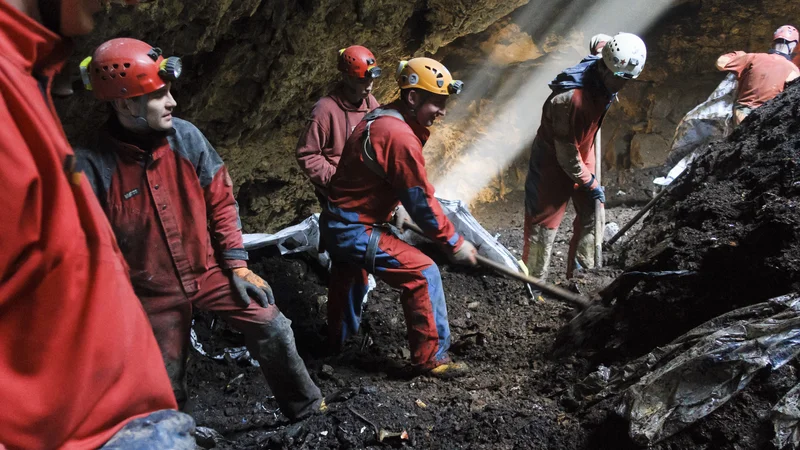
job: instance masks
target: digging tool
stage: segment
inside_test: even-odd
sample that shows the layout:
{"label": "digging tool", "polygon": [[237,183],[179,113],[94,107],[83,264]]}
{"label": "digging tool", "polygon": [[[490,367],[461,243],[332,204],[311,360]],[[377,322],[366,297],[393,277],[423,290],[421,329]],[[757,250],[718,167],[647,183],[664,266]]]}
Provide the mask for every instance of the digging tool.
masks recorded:
{"label": "digging tool", "polygon": [[623,235],[636,223],[651,209],[652,209],[656,202],[662,198],[668,191],[668,189],[664,189],[649,202],[627,223],[608,241],[608,245],[612,245]]}
{"label": "digging tool", "polygon": [[670,174],[677,170],[678,166],[685,161],[686,161],[684,168],[679,170],[674,176],[674,178],[666,185],[662,191],[658,194],[649,202],[627,223],[608,241],[608,245],[612,245],[623,235],[651,209],[652,209],[656,202],[665,195],[674,184],[687,170],[695,158],[695,154],[693,153],[684,157],[670,172]]}
{"label": "digging tool", "polygon": [[382,440],[380,432],[376,424],[367,418],[363,415],[354,410],[350,405],[346,408],[357,417],[366,423],[371,426],[375,434],[375,438],[379,440],[379,442]]}
{"label": "digging tool", "polygon": [[[499,263],[480,255],[475,255],[479,265],[492,269],[499,273],[529,284],[544,292],[545,292],[556,298],[567,302],[582,309],[586,309],[590,304],[590,300],[567,290],[548,283],[541,280],[513,270]],[[424,237],[424,231],[413,223],[406,222],[403,227],[412,231]]]}
{"label": "digging tool", "polygon": [[[599,200],[595,200],[595,224],[594,237],[595,251],[594,256],[595,268],[601,268],[603,264],[602,250],[603,244],[603,239],[605,223],[605,215],[604,204]],[[601,175],[602,162],[601,145],[601,130],[598,129],[595,140],[595,176],[598,184],[602,186]]]}

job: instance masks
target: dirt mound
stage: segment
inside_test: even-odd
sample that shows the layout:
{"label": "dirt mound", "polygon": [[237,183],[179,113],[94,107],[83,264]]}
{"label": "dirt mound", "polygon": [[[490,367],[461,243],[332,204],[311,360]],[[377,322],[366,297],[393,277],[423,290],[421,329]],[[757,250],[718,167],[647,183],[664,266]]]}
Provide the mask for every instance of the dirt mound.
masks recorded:
{"label": "dirt mound", "polygon": [[709,145],[646,219],[640,231],[625,243],[620,256],[629,273],[620,278],[604,295],[614,308],[600,311],[571,325],[559,343],[581,343],[571,348],[598,360],[612,362],[638,356],[673,339],[694,327],[722,313],[759,302],[800,289],[800,118],[800,86],[796,83],[782,95],[756,111],[727,139]]}
{"label": "dirt mound", "polygon": [[[681,178],[674,185],[645,220],[640,230],[626,241],[616,255],[627,271],[602,292],[604,304],[592,307],[570,323],[558,335],[555,346],[558,354],[577,354],[587,358],[591,367],[601,362],[623,371],[632,360],[667,344],[697,326],[724,313],[800,290],[800,85],[796,83],[782,95],[753,113],[728,139],[710,144]],[[797,383],[797,360],[775,371],[764,367],[750,385],[722,407],[681,432],[658,443],[652,448],[772,448],[773,429],[770,414],[772,406]],[[585,401],[579,420],[588,431],[588,447],[638,448],[628,437],[628,423],[617,415],[620,396],[613,396],[593,406],[591,398],[577,394],[577,402]]]}

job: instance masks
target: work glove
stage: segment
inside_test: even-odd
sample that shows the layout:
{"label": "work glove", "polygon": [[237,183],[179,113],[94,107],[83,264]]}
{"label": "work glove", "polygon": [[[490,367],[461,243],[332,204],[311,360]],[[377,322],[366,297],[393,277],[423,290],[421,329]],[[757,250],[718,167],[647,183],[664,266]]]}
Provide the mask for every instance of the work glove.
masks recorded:
{"label": "work glove", "polygon": [[460,248],[455,252],[451,255],[450,259],[453,263],[462,265],[473,266],[477,265],[477,249],[471,242],[464,240]]}
{"label": "work glove", "polygon": [[268,283],[249,269],[245,267],[233,269],[231,277],[236,296],[240,299],[244,306],[249,306],[251,297],[255,299],[263,308],[269,305],[274,305],[275,301],[272,290]]}
{"label": "work glove", "polygon": [[596,187],[592,188],[591,186],[594,184],[596,179],[593,173],[590,181],[584,185],[584,189],[588,192],[590,197],[594,200],[599,200],[604,204],[606,200],[604,192],[604,188],[598,183]]}
{"label": "work glove", "polygon": [[601,203],[605,203],[606,200],[603,187],[598,185],[597,187],[589,191],[590,196],[594,200],[600,200]]}
{"label": "work glove", "polygon": [[393,223],[396,228],[403,230],[405,223],[413,223],[408,213],[401,203],[395,210],[394,214]]}

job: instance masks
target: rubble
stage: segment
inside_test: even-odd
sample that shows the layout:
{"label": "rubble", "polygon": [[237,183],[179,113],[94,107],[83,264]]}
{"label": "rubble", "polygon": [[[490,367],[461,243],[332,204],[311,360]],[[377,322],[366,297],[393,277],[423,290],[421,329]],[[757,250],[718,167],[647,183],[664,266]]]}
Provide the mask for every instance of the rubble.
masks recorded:
{"label": "rubble", "polygon": [[[794,396],[794,382],[786,382],[766,396],[761,393],[772,378],[784,379],[783,364],[793,372],[800,343],[793,337],[800,329],[789,310],[761,317],[760,311],[800,293],[800,95],[797,82],[782,95],[754,112],[725,140],[714,142],[699,151],[696,159],[650,212],[639,231],[625,241],[619,256],[627,271],[601,293],[604,302],[578,316],[560,333],[555,346],[558,354],[577,354],[594,364],[610,365],[614,387],[602,392],[582,391],[585,412],[598,427],[624,427],[629,440],[624,445],[645,445],[655,448],[717,448],[721,441],[735,446],[730,448],[760,448],[772,440],[777,448],[797,441],[797,418],[789,404]],[[695,446],[703,431],[717,433],[715,446]],[[683,433],[684,427],[695,422],[700,423]],[[588,384],[596,383],[596,376],[586,379]],[[740,402],[750,404],[749,412]]]}

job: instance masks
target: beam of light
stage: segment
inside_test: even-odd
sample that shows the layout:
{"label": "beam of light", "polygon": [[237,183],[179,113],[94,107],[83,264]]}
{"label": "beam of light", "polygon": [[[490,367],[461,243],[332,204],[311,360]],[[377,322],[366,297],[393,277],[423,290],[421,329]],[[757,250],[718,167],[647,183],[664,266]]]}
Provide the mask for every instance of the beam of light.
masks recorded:
{"label": "beam of light", "polygon": [[[446,172],[434,178],[437,195],[444,198],[458,198],[469,204],[500,174],[531,144],[539,126],[542,105],[551,92],[547,84],[562,70],[578,62],[579,58],[549,54],[532,62],[530,71],[515,70],[516,75],[504,76],[499,86],[491,86],[492,71],[499,70],[489,62],[467,79],[464,97],[459,99],[447,121],[470,120],[479,129],[471,131],[478,136],[469,147],[458,153],[457,161],[449,166]],[[588,37],[601,32],[612,36],[621,31],[642,35],[668,8],[675,4],[675,0],[606,0],[594,3],[574,1],[565,5],[561,1],[557,6],[560,10],[556,12],[528,6],[522,16],[514,21],[523,25],[534,24],[536,35],[544,37],[557,34],[567,40],[572,48],[580,49],[583,55],[588,54]],[[480,125],[480,118],[468,119],[475,111],[475,104],[485,97],[490,89],[495,92],[491,106],[495,116],[486,124]],[[665,57],[658,54],[656,46],[648,42],[648,60]],[[537,18],[555,15],[559,19],[546,24],[537,22]],[[435,145],[448,145],[436,140],[436,132],[431,139]]]}

